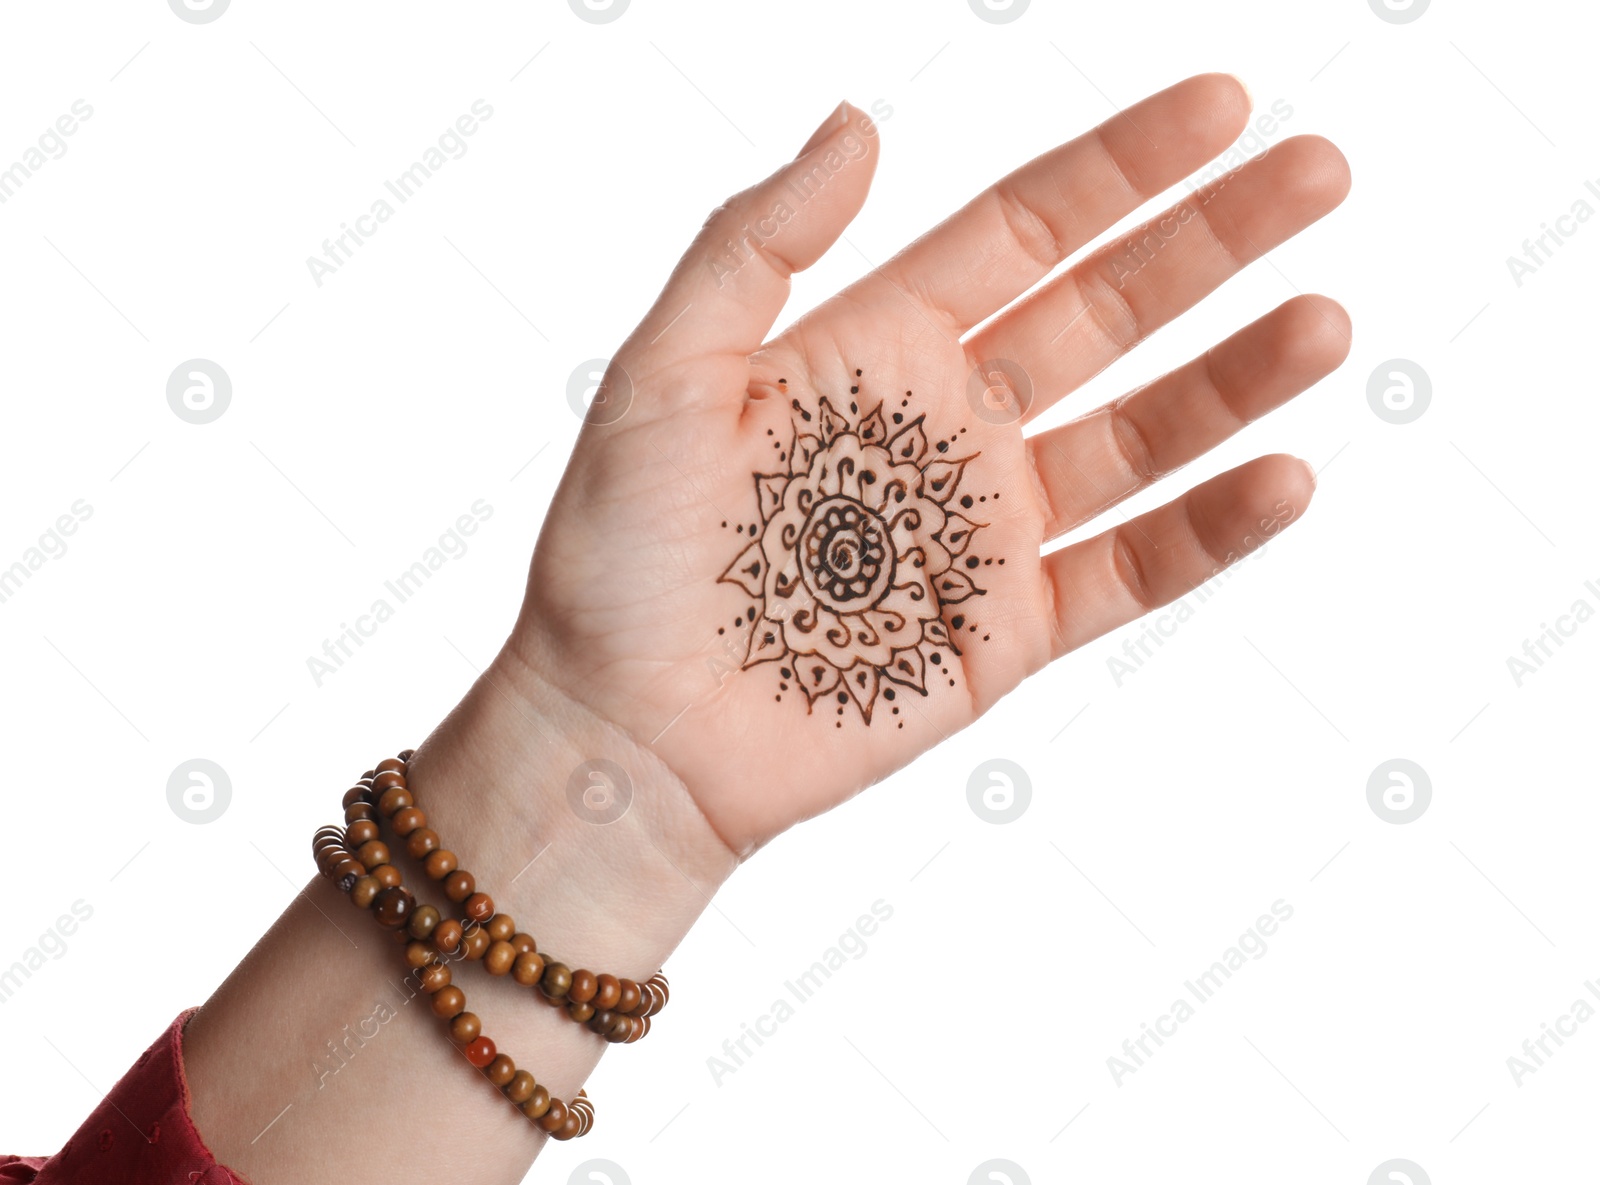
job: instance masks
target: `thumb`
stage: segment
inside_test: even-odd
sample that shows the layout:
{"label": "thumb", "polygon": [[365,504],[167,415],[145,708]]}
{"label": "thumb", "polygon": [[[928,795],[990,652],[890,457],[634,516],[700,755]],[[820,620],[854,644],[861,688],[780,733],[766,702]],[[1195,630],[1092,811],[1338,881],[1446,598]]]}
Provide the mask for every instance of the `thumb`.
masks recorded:
{"label": "thumb", "polygon": [[827,117],[793,159],[763,181],[729,198],[711,214],[629,343],[650,351],[650,369],[689,359],[720,355],[742,359],[762,346],[789,294],[791,275],[812,265],[841,235],[865,201],[878,158],[877,128],[869,115],[844,102]]}

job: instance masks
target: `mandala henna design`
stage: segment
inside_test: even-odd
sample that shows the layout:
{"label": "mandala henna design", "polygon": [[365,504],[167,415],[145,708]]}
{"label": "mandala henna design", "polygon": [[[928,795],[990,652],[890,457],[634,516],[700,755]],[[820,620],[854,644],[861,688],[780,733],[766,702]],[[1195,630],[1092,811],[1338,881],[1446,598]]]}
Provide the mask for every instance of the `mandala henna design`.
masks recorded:
{"label": "mandala henna design", "polygon": [[957,496],[966,467],[978,454],[947,456],[961,433],[930,448],[923,416],[885,410],[882,402],[863,415],[853,400],[844,414],[823,396],[814,414],[792,399],[793,439],[786,451],[775,441],[782,470],[753,474],[760,522],[747,527],[752,539],[718,579],[742,587],[756,602],[737,622],[749,635],[742,669],[779,662],[782,691],[795,684],[806,697],[809,712],[825,697],[837,702],[839,716],[851,702],[868,725],[879,697],[892,702],[899,687],[926,696],[933,675],[948,675],[943,654],[961,654],[954,632],[967,625],[965,618],[944,619],[944,609],[984,594],[968,573],[981,563],[970,551],[973,538],[985,525],[960,512],[975,505],[971,494]]}

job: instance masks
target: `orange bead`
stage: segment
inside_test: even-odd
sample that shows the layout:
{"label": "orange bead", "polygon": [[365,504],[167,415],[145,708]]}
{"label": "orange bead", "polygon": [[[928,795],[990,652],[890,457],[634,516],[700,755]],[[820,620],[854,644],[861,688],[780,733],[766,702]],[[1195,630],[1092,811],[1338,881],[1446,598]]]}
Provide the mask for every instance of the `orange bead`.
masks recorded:
{"label": "orange bead", "polygon": [[464,1052],[469,1062],[476,1067],[481,1068],[487,1067],[496,1057],[496,1049],[493,1041],[486,1037],[480,1035],[465,1046]]}
{"label": "orange bead", "polygon": [[487,894],[480,892],[475,892],[466,898],[463,904],[463,912],[474,920],[484,924],[488,921],[495,913],[493,899]]}

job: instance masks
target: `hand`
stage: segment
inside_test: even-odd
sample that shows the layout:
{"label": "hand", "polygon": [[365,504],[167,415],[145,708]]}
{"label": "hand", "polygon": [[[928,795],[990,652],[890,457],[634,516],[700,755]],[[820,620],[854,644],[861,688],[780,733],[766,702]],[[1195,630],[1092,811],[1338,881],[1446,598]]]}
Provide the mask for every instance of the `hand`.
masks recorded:
{"label": "hand", "polygon": [[1315,483],[1309,466],[1288,456],[1266,456],[1205,482],[1158,509],[1041,558],[1041,546],[1193,459],[1333,370],[1348,351],[1348,318],[1327,298],[1297,297],[1185,366],[1066,425],[1025,438],[1023,426],[1250,262],[1334,208],[1349,188],[1345,159],[1325,139],[1299,136],[1194,192],[1134,233],[1109,243],[1008,309],[1072,252],[1224,151],[1246,127],[1250,99],[1236,78],[1206,74],[1175,85],[1008,175],[899,254],[767,341],[795,273],[817,261],[863,205],[877,159],[876,127],[845,104],[788,165],[714,211],[641,325],[617,353],[544,525],[509,654],[529,677],[620,728],[674,770],[721,839],[741,856],[801,819],[830,808],[971,722],[1046,663],[1190,590],[1302,514]]}

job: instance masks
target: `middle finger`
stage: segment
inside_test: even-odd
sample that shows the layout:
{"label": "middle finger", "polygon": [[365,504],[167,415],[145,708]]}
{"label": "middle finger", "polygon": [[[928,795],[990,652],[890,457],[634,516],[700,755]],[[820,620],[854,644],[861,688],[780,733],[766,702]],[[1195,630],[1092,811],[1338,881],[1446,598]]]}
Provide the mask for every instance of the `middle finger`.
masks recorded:
{"label": "middle finger", "polygon": [[977,363],[1006,360],[1019,366],[1032,385],[1032,397],[1023,420],[1035,417],[1247,265],[1332,210],[1349,190],[1349,171],[1343,155],[1328,141],[1315,135],[1293,138],[1193,193],[1159,217],[1100,248],[974,335],[966,344],[969,356]]}

